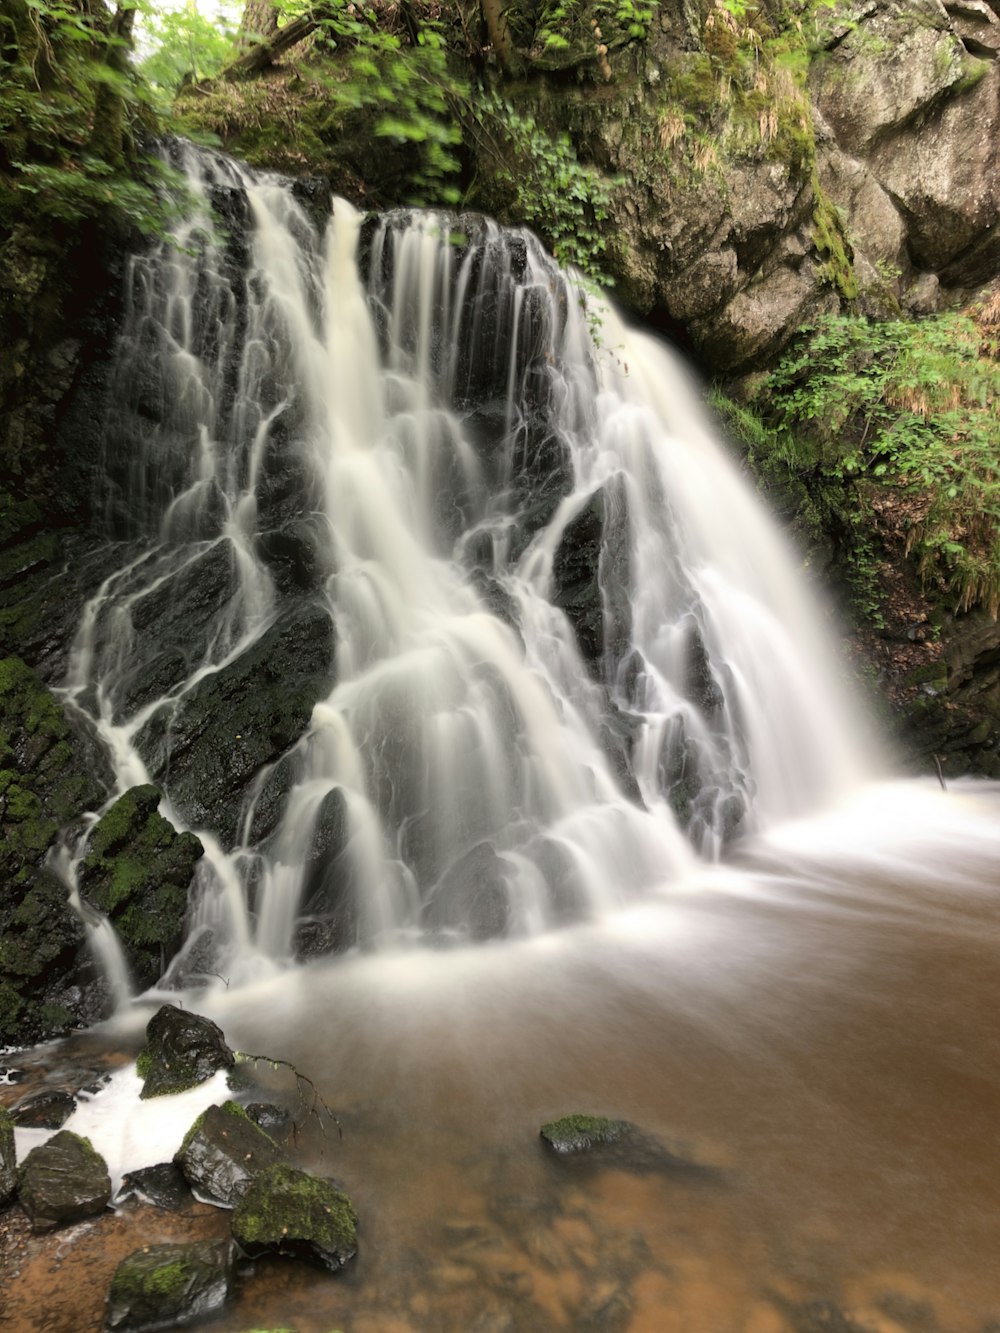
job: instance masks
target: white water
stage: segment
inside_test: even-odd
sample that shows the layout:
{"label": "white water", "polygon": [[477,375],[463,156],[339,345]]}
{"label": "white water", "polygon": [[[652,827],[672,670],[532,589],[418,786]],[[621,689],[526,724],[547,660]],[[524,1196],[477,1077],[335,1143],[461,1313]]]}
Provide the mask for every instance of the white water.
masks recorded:
{"label": "white water", "polygon": [[[716,857],[726,840],[819,808],[857,788],[867,766],[858,723],[836,680],[835,654],[781,539],[720,445],[677,358],[602,306],[596,347],[577,288],[554,268],[533,237],[474,222],[468,242],[455,245],[443,216],[389,217],[368,236],[367,285],[358,268],[362,217],[340,200],[322,236],[283,182],[186,148],[179,155],[198,203],[178,241],[131,261],[128,317],[119,364],[119,398],[134,408],[128,444],[109,447],[109,528],[126,537],[122,564],[84,609],[66,687],[68,698],[92,713],[113,757],[120,790],[151,778],[165,786],[165,810],[182,826],[187,816],[171,794],[169,715],[202,680],[232,664],[276,622],[284,600],[264,553],[261,511],[267,471],[279,457],[298,490],[279,520],[306,535],[318,576],[306,594],[328,614],[335,636],[334,684],[288,758],[294,775],[277,827],[262,846],[251,843],[255,812],[272,765],[247,790],[236,846],[201,828],[208,861],[189,927],[215,942],[227,981],[292,955],[323,804],[337,793],[347,830],[326,868],[354,940],[385,947],[426,933],[532,935],[568,918],[595,915],[689,879],[697,856]],[[603,617],[590,675],[558,596],[560,545],[597,496],[602,507],[599,569]],[[139,623],[145,599],[177,589],[221,549],[229,576],[207,612],[199,605],[172,657],[148,652]],[[249,216],[249,255],[241,260],[210,210],[223,197]],[[617,730],[638,790],[629,791],[609,754],[608,733]],[[165,729],[165,749],[151,773],[142,740],[152,720]]]}

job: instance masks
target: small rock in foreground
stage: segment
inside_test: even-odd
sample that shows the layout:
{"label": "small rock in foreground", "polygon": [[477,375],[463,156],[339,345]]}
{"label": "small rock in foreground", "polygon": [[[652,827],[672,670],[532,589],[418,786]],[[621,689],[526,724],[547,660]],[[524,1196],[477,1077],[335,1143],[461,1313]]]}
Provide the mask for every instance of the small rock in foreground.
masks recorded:
{"label": "small rock in foreground", "polygon": [[274,1166],[258,1173],[232,1216],[232,1233],[242,1250],[252,1256],[270,1252],[307,1259],[329,1272],[338,1272],[357,1252],[357,1216],[349,1198],[331,1181],[315,1177],[289,1166]]}
{"label": "small rock in foreground", "polygon": [[263,1169],[285,1161],[285,1156],[270,1137],[255,1125],[238,1104],[228,1101],[221,1106],[211,1106],[194,1121],[174,1159],[188,1182],[201,1198],[224,1207],[233,1207],[243,1195],[253,1177]]}
{"label": "small rock in foreground", "polygon": [[13,1121],[8,1112],[0,1107],[0,1208],[4,1207],[15,1195],[17,1187],[16,1156]]}
{"label": "small rock in foreground", "polygon": [[110,1201],[111,1187],[106,1163],[87,1140],[69,1131],[63,1130],[28,1154],[18,1172],[20,1201],[31,1222],[34,1232],[43,1232],[101,1214]]}
{"label": "small rock in foreground", "polygon": [[181,1171],[174,1162],[165,1162],[124,1174],[115,1200],[116,1204],[131,1197],[170,1211],[178,1211],[193,1203],[191,1192]]}
{"label": "small rock in foreground", "polygon": [[137,1072],[145,1080],[140,1095],[143,1099],[185,1091],[205,1081],[220,1069],[231,1068],[235,1065],[235,1057],[217,1024],[199,1015],[181,1010],[171,1005],[164,1005],[151,1017],[146,1029],[146,1043],[137,1060]]}
{"label": "small rock in foreground", "polygon": [[234,1276],[234,1257],[231,1242],[219,1243],[164,1244],[146,1247],[126,1257],[116,1269],[109,1293],[106,1329],[111,1333],[145,1333],[152,1330],[173,1328],[191,1323],[219,1309],[229,1296]]}
{"label": "small rock in foreground", "polygon": [[10,1109],[11,1116],[19,1129],[61,1129],[76,1108],[76,1100],[69,1092],[49,1089],[35,1093],[16,1102]]}
{"label": "small rock in foreground", "polygon": [[573,1114],[542,1125],[540,1132],[542,1138],[558,1153],[571,1153],[585,1151],[599,1145],[605,1145],[617,1142],[635,1128],[629,1122],[591,1115]]}

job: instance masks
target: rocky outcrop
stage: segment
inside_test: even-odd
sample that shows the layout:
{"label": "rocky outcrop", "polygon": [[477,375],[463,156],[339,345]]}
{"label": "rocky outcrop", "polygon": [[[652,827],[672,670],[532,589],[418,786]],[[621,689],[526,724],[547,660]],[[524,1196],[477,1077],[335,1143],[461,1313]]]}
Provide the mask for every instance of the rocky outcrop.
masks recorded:
{"label": "rocky outcrop", "polygon": [[201,842],[191,833],[179,833],[158,811],[160,792],[151,785],[132,788],[115,802],[95,826],[79,874],[81,895],[113,923],[136,981],[143,988],[158,979],[180,944],[193,870],[203,851]]}
{"label": "rocky outcrop", "polygon": [[80,1016],[98,1017],[86,995],[94,979],[84,947],[84,925],[70,906],[68,889],[44,864],[61,830],[86,810],[100,806],[111,772],[90,735],[78,729],[37,676],[18,658],[0,660],[0,1043],[9,1044],[63,1030]]}

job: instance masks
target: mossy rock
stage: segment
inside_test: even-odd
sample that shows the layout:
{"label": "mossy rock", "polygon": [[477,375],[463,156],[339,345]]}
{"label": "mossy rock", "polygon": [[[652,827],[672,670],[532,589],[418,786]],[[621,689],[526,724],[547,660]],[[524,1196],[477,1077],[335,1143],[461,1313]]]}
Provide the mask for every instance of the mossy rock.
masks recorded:
{"label": "mossy rock", "polygon": [[18,1185],[20,1201],[36,1232],[43,1232],[99,1215],[109,1204],[111,1188],[107,1165],[88,1140],[68,1130],[61,1130],[46,1142],[30,1152],[18,1170]]}
{"label": "mossy rock", "polygon": [[339,1272],[356,1253],[358,1219],[351,1201],[332,1181],[316,1177],[286,1165],[277,1165],[258,1172],[232,1217],[232,1234],[243,1251],[250,1255],[274,1253],[306,1259],[330,1272]]}
{"label": "mossy rock", "polygon": [[717,1175],[717,1168],[701,1161],[688,1145],[678,1142],[664,1142],[629,1121],[587,1114],[574,1113],[542,1125],[540,1135],[546,1146],[560,1158],[573,1159],[640,1174],[659,1171],[671,1173],[695,1174],[708,1178]]}
{"label": "mossy rock", "polygon": [[229,1069],[235,1067],[235,1057],[225,1040],[222,1030],[211,1020],[172,1005],[163,1005],[149,1021],[146,1030],[146,1043],[137,1059],[137,1072],[145,1080],[140,1095],[143,1099],[183,1092],[205,1081],[220,1069]]}
{"label": "mossy rock", "polygon": [[558,1153],[583,1152],[596,1146],[617,1143],[634,1129],[629,1122],[598,1116],[577,1113],[565,1116],[541,1126],[540,1134],[544,1141]]}
{"label": "mossy rock", "polygon": [[271,1138],[256,1126],[238,1104],[230,1101],[220,1106],[211,1106],[193,1122],[174,1159],[191,1187],[199,1197],[224,1207],[235,1207],[248,1191],[257,1175],[271,1167],[284,1163],[284,1155]]}
{"label": "mossy rock", "polygon": [[234,1256],[231,1241],[218,1243],[204,1242],[147,1246],[132,1253],[117,1266],[109,1291],[106,1329],[111,1333],[137,1333],[185,1326],[219,1310],[225,1303],[231,1291],[234,1278]]}
{"label": "mossy rock", "polygon": [[111,920],[123,945],[137,982],[144,987],[156,981],[181,943],[189,888],[196,864],[204,852],[200,840],[190,832],[178,833],[170,822],[157,812],[161,794],[156,787],[145,785],[131,789],[118,799],[95,826],[80,872],[81,895]]}
{"label": "mossy rock", "polygon": [[0,1208],[4,1207],[15,1195],[17,1187],[16,1152],[14,1133],[14,1125],[11,1115],[4,1109],[0,1107]]}

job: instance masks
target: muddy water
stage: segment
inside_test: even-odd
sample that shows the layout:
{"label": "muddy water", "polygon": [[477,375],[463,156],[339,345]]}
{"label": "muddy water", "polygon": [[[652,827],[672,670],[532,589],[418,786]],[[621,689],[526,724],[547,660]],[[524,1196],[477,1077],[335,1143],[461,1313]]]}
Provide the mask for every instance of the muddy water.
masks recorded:
{"label": "muddy water", "polygon": [[[278,1052],[315,1077],[342,1120],[343,1138],[324,1153],[307,1145],[313,1167],[340,1178],[355,1200],[363,1227],[359,1258],[348,1275],[334,1280],[293,1264],[261,1263],[244,1277],[237,1300],[214,1326],[223,1333],[282,1326],[303,1333],[404,1333],[568,1329],[664,1333],[853,1333],[982,1333],[1000,1314],[1000,894],[1000,792],[984,789],[948,797],[898,789],[871,797],[843,817],[796,828],[747,852],[743,862],[602,923],[511,945],[383,957],[360,956],[216,995],[205,1005],[240,1049]],[[699,1167],[647,1172],[552,1158],[537,1139],[542,1121],[577,1109],[625,1117],[675,1144]],[[111,1275],[113,1246],[92,1267],[95,1290]],[[54,1319],[17,1328],[95,1328]]]}

